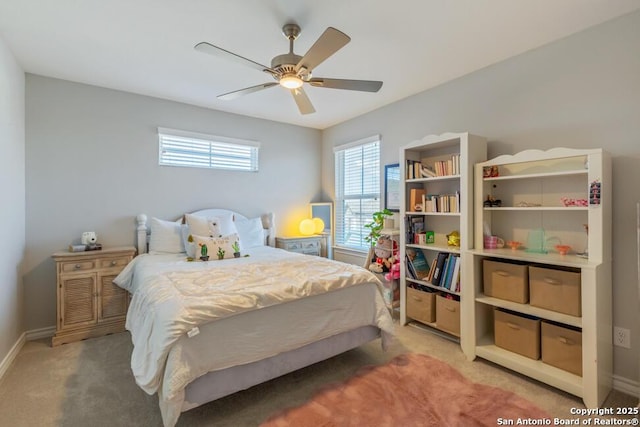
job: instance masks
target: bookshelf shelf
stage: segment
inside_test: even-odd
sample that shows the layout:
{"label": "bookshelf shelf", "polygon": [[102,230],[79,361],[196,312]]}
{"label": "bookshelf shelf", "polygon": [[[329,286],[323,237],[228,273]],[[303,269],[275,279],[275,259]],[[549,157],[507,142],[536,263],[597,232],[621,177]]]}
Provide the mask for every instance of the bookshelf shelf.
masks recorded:
{"label": "bookshelf shelf", "polygon": [[[467,133],[448,133],[440,135],[430,135],[400,148],[401,184],[401,218],[400,249],[401,265],[400,288],[401,293],[400,324],[418,323],[439,334],[445,333],[458,338],[461,344],[465,340],[466,326],[463,320],[466,315],[460,309],[460,303],[463,293],[458,290],[464,288],[462,271],[465,267],[466,250],[473,248],[473,217],[471,209],[473,205],[473,164],[486,160],[486,139]],[[407,309],[407,287],[417,288],[432,295],[439,303],[432,309],[436,310],[434,323],[411,317]],[[426,280],[413,277],[406,261],[407,255],[420,251],[428,261],[431,278],[438,263],[438,257],[442,258],[442,284],[435,280]],[[414,235],[431,230],[435,235],[432,243],[418,243]],[[459,246],[450,246],[447,237],[456,230],[460,237]],[[441,307],[440,313],[436,307]]]}
{"label": "bookshelf shelf", "polygon": [[429,244],[430,245],[410,244],[406,244],[406,247],[432,251],[441,252],[460,253],[460,250],[461,249],[445,245]]}
{"label": "bookshelf shelf", "polygon": [[[546,151],[529,150],[513,155],[501,156],[475,165],[474,212],[474,245],[466,250],[465,276],[461,294],[462,312],[467,314],[466,336],[461,344],[467,359],[481,357],[580,397],[589,409],[601,406],[612,388],[613,353],[612,344],[611,234],[611,159],[602,149],[575,149],[557,148]],[[581,317],[535,307],[527,303],[517,303],[485,295],[483,267],[486,260],[543,268],[547,271],[569,271],[577,276],[579,291],[577,303]],[[495,308],[508,310],[516,316],[532,317],[566,331],[576,331],[581,349],[577,351],[582,361],[580,376],[552,366],[542,361],[531,359],[496,346]],[[522,242],[519,249],[484,249],[484,236],[487,232],[504,240]],[[563,206],[567,199],[582,200],[588,206]],[[572,247],[568,254],[562,255],[555,249],[558,243]],[[486,200],[500,200],[503,206],[485,207]],[[529,294],[533,288],[531,274],[528,268]],[[499,176],[486,177],[488,172]],[[520,207],[521,202],[532,207]]]}
{"label": "bookshelf shelf", "polygon": [[409,212],[406,212],[407,215],[428,216],[452,216],[457,217],[455,216],[460,216],[460,212],[422,212],[413,211]]}
{"label": "bookshelf shelf", "polygon": [[582,396],[583,386],[583,379],[579,376],[570,373],[546,364],[539,360],[533,360],[507,350],[505,350],[493,344],[493,336],[480,341],[476,349],[477,356],[513,370],[577,396]]}
{"label": "bookshelf shelf", "polygon": [[448,289],[433,284],[427,281],[423,280],[415,279],[407,277],[406,280],[408,282],[418,284],[439,291],[459,296],[461,294],[458,292],[452,291]]}

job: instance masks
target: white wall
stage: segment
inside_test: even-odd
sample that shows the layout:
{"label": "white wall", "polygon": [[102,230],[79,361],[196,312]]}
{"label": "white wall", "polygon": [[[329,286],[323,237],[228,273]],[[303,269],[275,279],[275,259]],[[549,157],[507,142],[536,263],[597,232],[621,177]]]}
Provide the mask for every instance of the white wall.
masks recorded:
{"label": "white wall", "polygon": [[323,131],[323,191],[333,196],[333,146],[374,134],[382,134],[381,160],[383,165],[398,162],[400,147],[424,135],[466,131],[488,137],[489,158],[502,154],[512,154],[528,148],[547,149],[553,147],[592,148],[601,147],[611,152],[613,159],[613,211],[614,325],[632,329],[631,350],[615,347],[614,352],[614,370],[616,375],[639,383],[638,362],[640,358],[640,312],[637,283],[635,227],[635,205],[640,198],[640,11],[508,60]]}
{"label": "white wall", "polygon": [[25,114],[24,102],[25,84],[24,72],[17,63],[2,38],[0,39],[0,153],[0,222],[3,226],[0,242],[0,316],[0,363],[6,357],[24,330],[23,313],[22,264],[25,248],[25,138],[24,134]]}
{"label": "white wall", "polygon": [[[278,235],[294,234],[299,221],[308,215],[308,203],[320,194],[320,170],[321,134],[317,130],[251,118],[123,92],[27,74],[26,81],[26,137],[27,251],[24,280],[25,288],[26,326],[28,330],[55,325],[55,267],[50,254],[78,241],[83,231],[96,231],[99,242],[106,246],[134,245],[135,217],[139,212],[165,219],[174,219],[186,212],[209,207],[226,207],[253,217],[268,211],[275,212]],[[158,126],[211,134],[260,141],[259,172],[255,173],[158,166]]]}

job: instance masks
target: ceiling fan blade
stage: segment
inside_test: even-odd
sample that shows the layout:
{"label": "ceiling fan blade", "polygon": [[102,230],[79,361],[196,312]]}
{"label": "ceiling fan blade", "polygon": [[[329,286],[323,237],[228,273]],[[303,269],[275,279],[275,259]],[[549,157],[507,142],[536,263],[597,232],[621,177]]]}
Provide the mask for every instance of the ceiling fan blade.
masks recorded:
{"label": "ceiling fan blade", "polygon": [[218,99],[227,100],[231,100],[236,99],[247,94],[259,91],[271,87],[279,85],[277,82],[270,82],[242,89],[227,93],[217,96]]}
{"label": "ceiling fan blade", "polygon": [[310,114],[316,112],[308,97],[302,87],[295,89],[291,89],[290,91],[293,96],[296,103],[301,114]]}
{"label": "ceiling fan blade", "polygon": [[383,86],[383,82],[379,81],[357,80],[322,78],[312,78],[307,82],[313,86],[318,87],[351,90],[372,92],[376,92]]}
{"label": "ceiling fan blade", "polygon": [[244,65],[249,66],[260,71],[264,71],[272,74],[276,74],[275,70],[271,69],[271,68],[221,48],[206,42],[201,42],[194,46],[195,50],[229,60],[231,60]]}
{"label": "ceiling fan blade", "polygon": [[302,58],[296,66],[296,72],[304,67],[308,70],[312,70],[321,63],[351,41],[350,37],[338,30],[332,27],[328,27]]}

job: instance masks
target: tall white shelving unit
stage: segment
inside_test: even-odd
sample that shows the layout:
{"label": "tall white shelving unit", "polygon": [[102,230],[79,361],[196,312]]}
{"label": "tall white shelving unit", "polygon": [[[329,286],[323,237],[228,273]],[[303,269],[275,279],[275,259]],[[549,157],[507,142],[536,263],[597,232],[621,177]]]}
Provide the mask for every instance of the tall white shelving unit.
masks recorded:
{"label": "tall white shelving unit", "polygon": [[[461,293],[434,286],[429,281],[413,279],[407,275],[405,259],[407,249],[422,250],[429,262],[440,252],[460,254],[461,272],[467,267],[466,252],[473,247],[473,164],[486,160],[486,142],[485,138],[467,133],[446,133],[441,135],[430,135],[400,148],[401,183],[400,234],[400,252],[401,266],[400,289],[400,321],[402,325],[412,322],[418,322],[437,331],[443,331],[451,334],[450,330],[440,327],[437,322],[427,322],[412,318],[407,314],[407,286],[412,282],[451,296],[456,299],[460,299]],[[415,206],[409,206],[410,189],[422,189],[427,194],[459,194],[459,209],[455,212],[434,212],[416,211]],[[433,177],[414,176],[409,178],[408,164],[416,161],[426,166],[434,166],[435,162],[451,160],[452,156],[457,156],[458,167],[451,173]],[[417,244],[407,240],[407,220],[414,217],[422,217],[428,230],[435,231],[435,243]],[[466,333],[465,328],[471,324],[470,319],[464,320],[467,315],[463,310],[460,321],[460,334],[454,333],[464,343]],[[460,247],[447,245],[447,234],[457,230],[462,238]],[[465,287],[466,283],[461,283],[461,290]]]}
{"label": "tall white shelving unit", "polygon": [[[583,398],[586,407],[595,408],[602,404],[612,388],[612,301],[611,278],[611,160],[607,153],[599,149],[582,150],[559,148],[546,151],[529,150],[513,155],[506,155],[475,165],[475,244],[473,250],[470,245],[464,272],[466,285],[462,289],[462,311],[466,314],[466,339],[462,343],[463,352],[471,360],[478,356]],[[484,296],[482,268],[484,259],[517,261],[554,268],[568,268],[580,273],[581,299],[581,317],[573,316],[532,306]],[[494,322],[493,315],[495,306],[580,329],[582,336],[582,377],[498,347],[494,343]],[[487,230],[507,241],[520,241],[526,246],[533,230],[544,230],[547,253],[529,252],[524,248],[483,249],[483,234]],[[554,248],[556,243],[570,245],[573,249],[569,254],[561,255]],[[587,200],[586,206],[565,206],[564,197],[576,200]],[[484,177],[483,170],[496,167],[500,175],[492,177]],[[500,206],[488,206],[484,204],[488,196],[501,200]],[[584,225],[588,223],[588,234]]]}

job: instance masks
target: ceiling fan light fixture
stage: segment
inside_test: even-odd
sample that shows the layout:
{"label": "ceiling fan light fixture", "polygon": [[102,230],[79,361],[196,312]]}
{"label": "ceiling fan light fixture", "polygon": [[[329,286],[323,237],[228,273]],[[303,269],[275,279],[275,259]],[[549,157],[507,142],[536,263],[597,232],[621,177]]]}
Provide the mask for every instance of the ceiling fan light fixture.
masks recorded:
{"label": "ceiling fan light fixture", "polygon": [[300,88],[303,84],[303,80],[298,77],[299,76],[293,75],[285,75],[287,76],[283,76],[279,81],[279,84],[284,87],[288,89],[295,89]]}

